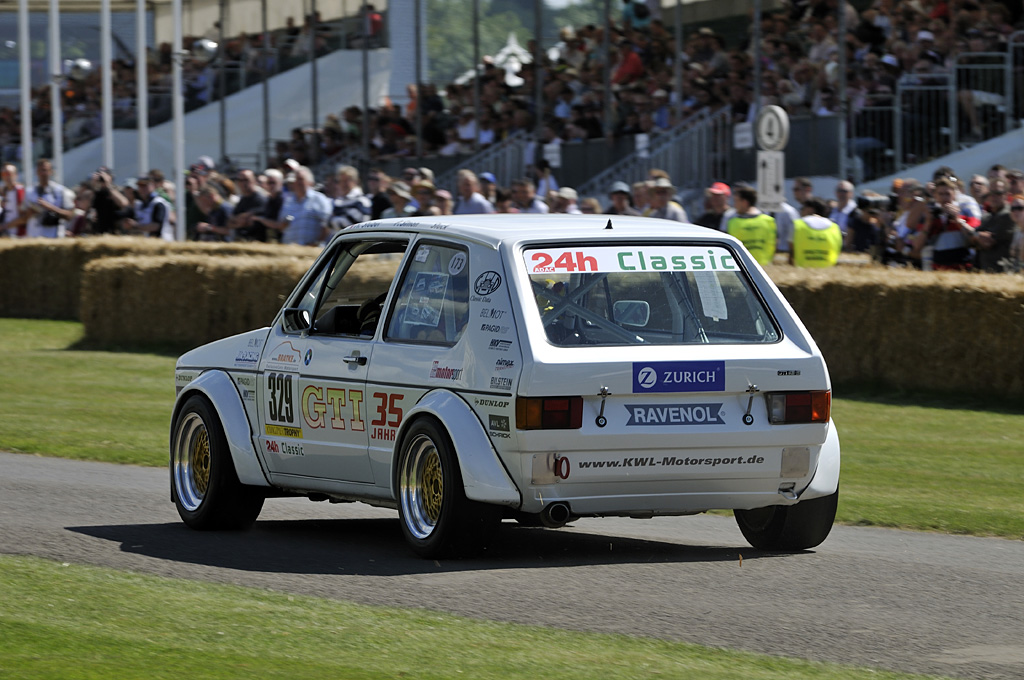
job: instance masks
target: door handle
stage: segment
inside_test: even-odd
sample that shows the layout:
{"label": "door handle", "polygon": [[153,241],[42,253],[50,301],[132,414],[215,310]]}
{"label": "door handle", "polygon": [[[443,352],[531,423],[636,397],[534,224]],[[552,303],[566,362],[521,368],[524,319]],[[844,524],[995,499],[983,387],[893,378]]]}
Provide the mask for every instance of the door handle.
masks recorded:
{"label": "door handle", "polygon": [[351,355],[343,357],[342,361],[348,364],[354,363],[361,366],[365,365],[367,362],[367,357],[360,355]]}

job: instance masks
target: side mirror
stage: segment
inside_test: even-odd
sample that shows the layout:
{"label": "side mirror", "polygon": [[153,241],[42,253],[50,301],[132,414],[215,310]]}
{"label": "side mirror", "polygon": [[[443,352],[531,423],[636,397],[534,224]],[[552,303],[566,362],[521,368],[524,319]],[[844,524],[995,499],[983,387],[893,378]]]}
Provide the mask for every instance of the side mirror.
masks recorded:
{"label": "side mirror", "polygon": [[309,330],[311,325],[310,320],[310,315],[308,311],[300,308],[286,308],[283,313],[285,329],[292,332]]}
{"label": "side mirror", "polygon": [[650,306],[647,301],[639,300],[621,300],[613,303],[613,320],[618,323],[639,327],[645,327],[650,319]]}

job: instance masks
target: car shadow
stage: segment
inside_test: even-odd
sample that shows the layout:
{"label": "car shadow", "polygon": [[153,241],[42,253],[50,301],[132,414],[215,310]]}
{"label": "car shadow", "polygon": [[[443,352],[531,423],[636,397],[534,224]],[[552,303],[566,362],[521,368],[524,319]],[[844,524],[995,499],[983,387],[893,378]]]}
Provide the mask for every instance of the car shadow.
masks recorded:
{"label": "car shadow", "polygon": [[477,556],[465,559],[437,561],[416,557],[405,542],[397,519],[360,519],[260,521],[248,532],[198,532],[177,523],[66,527],[70,531],[118,543],[122,551],[170,561],[256,572],[303,574],[333,574],[387,576],[451,572],[643,563],[729,562],[778,556],[747,548],[692,545],[551,529],[523,527],[504,521],[488,547]]}

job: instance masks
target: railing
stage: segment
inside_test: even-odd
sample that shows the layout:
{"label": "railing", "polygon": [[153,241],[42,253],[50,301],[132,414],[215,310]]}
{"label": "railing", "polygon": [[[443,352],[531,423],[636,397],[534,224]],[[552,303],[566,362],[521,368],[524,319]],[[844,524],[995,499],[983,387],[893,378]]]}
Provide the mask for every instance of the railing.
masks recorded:
{"label": "railing", "polygon": [[957,56],[950,72],[940,73],[904,74],[897,83],[895,94],[868,96],[861,102],[852,102],[848,128],[848,155],[854,159],[855,181],[874,179],[957,151],[971,144],[1002,135],[1013,129],[1024,116],[1024,30],[1010,35],[1007,52],[964,53]]}
{"label": "railing", "polygon": [[680,192],[709,186],[712,181],[729,178],[730,151],[732,144],[732,125],[728,107],[714,112],[703,110],[683,121],[670,130],[653,138],[651,145],[645,149],[639,149],[576,187],[580,196],[596,196],[605,202],[609,186],[616,181],[634,182],[647,179],[649,171],[655,167],[667,171]]}
{"label": "railing", "polygon": [[459,164],[435,176],[435,185],[440,188],[454,189],[459,168],[469,168],[479,172],[485,170],[494,173],[499,186],[509,186],[510,181],[524,177],[527,163],[525,159],[526,150],[532,141],[526,131],[519,131],[499,142],[470,156],[464,157]]}

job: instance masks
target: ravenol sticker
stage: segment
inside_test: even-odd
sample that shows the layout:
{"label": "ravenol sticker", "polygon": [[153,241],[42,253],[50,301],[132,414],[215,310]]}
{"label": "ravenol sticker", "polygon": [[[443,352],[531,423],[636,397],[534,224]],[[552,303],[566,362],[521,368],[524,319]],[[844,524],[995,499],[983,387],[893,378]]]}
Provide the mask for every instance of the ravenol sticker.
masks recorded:
{"label": "ravenol sticker", "polygon": [[690,361],[688,362],[650,362],[633,364],[633,393],[658,392],[702,392],[725,391],[725,361]]}
{"label": "ravenol sticker", "polygon": [[723,406],[722,402],[712,403],[678,404],[634,404],[625,406],[629,415],[626,426],[656,426],[721,425],[725,424]]}
{"label": "ravenol sticker", "polygon": [[640,271],[644,272],[675,271],[739,271],[740,267],[730,251],[721,247],[694,247],[648,246],[641,248],[602,247],[596,247],[530,250],[524,254],[529,274],[601,272],[607,273]]}

